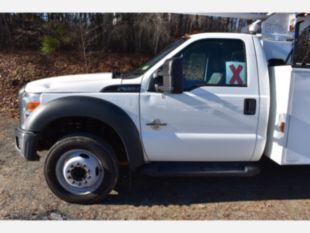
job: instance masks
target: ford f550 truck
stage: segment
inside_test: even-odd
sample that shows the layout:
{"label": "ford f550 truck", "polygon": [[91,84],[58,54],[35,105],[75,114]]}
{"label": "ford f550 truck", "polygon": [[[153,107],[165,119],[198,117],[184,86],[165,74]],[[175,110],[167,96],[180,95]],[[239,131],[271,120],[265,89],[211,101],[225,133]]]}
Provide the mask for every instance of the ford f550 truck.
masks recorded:
{"label": "ford f550 truck", "polygon": [[121,168],[127,167],[130,172],[141,172],[150,176],[217,175],[256,175],[259,171],[258,161],[265,155],[280,165],[310,164],[310,70],[306,68],[309,64],[305,64],[299,67],[272,59],[267,60],[260,36],[240,33],[204,33],[189,36],[179,39],[157,56],[132,73],[120,74],[105,73],[65,76],[44,79],[30,82],[19,91],[20,111],[20,127],[16,129],[16,145],[21,154],[28,160],[39,160],[39,150],[49,150],[45,163],[44,173],[49,187],[59,197],[69,202],[90,203],[101,201],[116,186]]}

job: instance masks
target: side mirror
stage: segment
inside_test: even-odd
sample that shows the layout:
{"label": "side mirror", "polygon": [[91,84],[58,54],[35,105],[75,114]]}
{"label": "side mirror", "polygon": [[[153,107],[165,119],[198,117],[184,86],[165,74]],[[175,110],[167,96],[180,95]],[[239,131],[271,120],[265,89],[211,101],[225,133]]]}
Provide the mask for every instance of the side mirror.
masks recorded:
{"label": "side mirror", "polygon": [[159,86],[159,90],[168,93],[175,93],[175,94],[184,92],[183,91],[182,68],[182,60],[179,56],[178,58],[174,58],[166,60],[163,66],[162,72],[161,73],[163,77],[163,85]]}

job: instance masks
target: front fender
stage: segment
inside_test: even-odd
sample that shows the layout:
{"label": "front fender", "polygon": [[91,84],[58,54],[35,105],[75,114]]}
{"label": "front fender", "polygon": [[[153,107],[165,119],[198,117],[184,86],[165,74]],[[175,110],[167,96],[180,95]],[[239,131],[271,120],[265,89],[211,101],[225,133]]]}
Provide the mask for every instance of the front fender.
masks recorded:
{"label": "front fender", "polygon": [[133,170],[140,166],[144,163],[142,147],[138,130],[136,126],[132,120],[124,110],[112,103],[107,101],[92,97],[80,96],[71,96],[69,97],[65,97],[53,100],[45,104],[38,107],[28,118],[22,126],[23,129],[31,132],[40,133],[52,122],[58,119],[66,117],[89,117],[103,122],[113,128],[120,137],[125,147],[130,168]]}

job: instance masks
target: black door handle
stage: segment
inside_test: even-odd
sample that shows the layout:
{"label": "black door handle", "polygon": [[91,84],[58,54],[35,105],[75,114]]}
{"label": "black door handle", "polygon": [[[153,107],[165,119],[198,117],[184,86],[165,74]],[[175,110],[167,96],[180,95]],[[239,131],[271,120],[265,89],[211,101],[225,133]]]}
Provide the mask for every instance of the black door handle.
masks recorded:
{"label": "black door handle", "polygon": [[256,99],[250,98],[246,98],[244,101],[244,114],[247,115],[255,115],[256,111]]}

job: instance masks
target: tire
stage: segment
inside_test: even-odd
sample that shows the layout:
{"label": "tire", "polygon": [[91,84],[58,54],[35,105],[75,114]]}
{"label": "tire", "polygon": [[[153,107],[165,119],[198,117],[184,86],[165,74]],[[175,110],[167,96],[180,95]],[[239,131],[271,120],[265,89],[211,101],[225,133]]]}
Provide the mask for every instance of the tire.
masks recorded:
{"label": "tire", "polygon": [[50,149],[45,162],[44,173],[47,184],[54,194],[63,200],[72,203],[89,204],[102,202],[105,198],[114,188],[117,182],[119,173],[119,168],[117,159],[113,150],[104,140],[88,134],[78,134],[65,137],[55,143]]}

